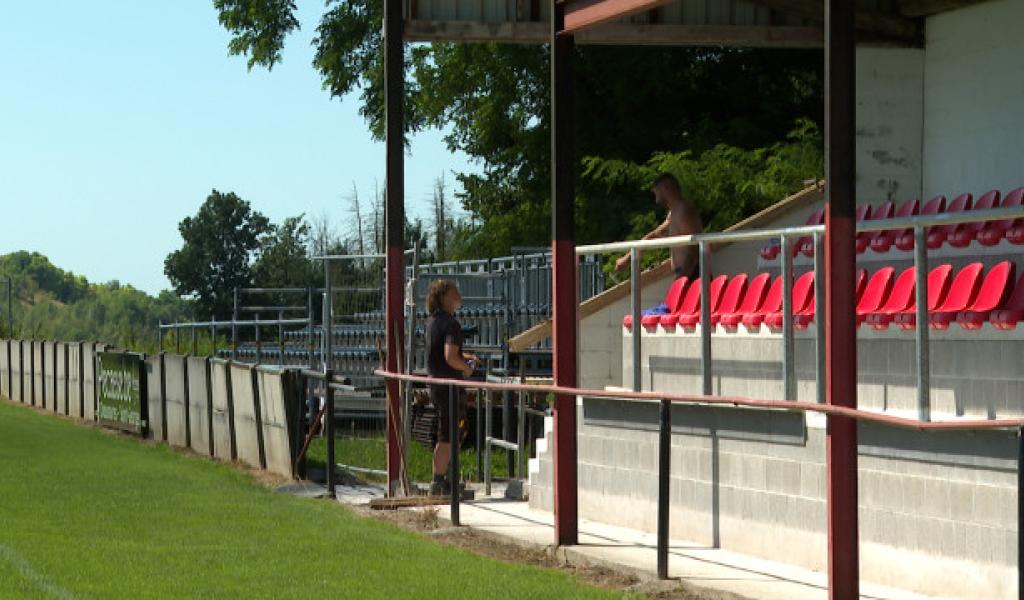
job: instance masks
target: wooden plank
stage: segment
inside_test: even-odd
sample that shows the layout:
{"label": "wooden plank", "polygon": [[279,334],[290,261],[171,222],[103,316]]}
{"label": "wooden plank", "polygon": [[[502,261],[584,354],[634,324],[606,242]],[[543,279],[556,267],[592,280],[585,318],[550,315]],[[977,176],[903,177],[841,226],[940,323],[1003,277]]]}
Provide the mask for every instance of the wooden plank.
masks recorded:
{"label": "wooden plank", "polygon": [[659,7],[670,2],[672,0],[568,0],[563,4],[564,16],[564,26],[559,33],[574,33],[604,23],[616,20]]}
{"label": "wooden plank", "polygon": [[900,11],[902,15],[912,18],[923,17],[959,9],[981,3],[987,0],[902,0],[900,3]]}

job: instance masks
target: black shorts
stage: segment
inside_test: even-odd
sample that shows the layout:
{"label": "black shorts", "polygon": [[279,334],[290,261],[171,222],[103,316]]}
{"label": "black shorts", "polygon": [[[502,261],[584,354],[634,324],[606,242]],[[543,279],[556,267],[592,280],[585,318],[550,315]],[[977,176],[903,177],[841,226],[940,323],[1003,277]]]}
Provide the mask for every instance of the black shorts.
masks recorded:
{"label": "black shorts", "polygon": [[431,402],[434,406],[437,412],[438,418],[438,442],[447,443],[451,442],[450,419],[450,404],[451,394],[454,394],[454,398],[459,412],[457,417],[460,423],[464,417],[465,413],[465,409],[461,393],[462,389],[455,386],[441,385],[429,385]]}

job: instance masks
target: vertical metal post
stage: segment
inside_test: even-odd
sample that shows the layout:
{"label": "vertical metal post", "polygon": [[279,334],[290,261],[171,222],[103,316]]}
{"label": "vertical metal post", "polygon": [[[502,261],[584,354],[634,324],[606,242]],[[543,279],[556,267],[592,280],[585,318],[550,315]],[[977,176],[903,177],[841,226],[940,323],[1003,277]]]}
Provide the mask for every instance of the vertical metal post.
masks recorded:
{"label": "vertical metal post", "polygon": [[324,381],[325,397],[324,428],[327,445],[325,466],[326,472],[326,480],[329,497],[336,498],[336,490],[335,471],[336,467],[335,448],[334,418],[335,414],[334,408],[335,400],[333,387],[334,373],[332,369],[325,370]]}
{"label": "vertical metal post", "polygon": [[[383,32],[384,36],[384,81],[386,160],[386,193],[385,228],[387,248],[386,259],[386,308],[385,335],[387,347],[386,358],[387,371],[398,371],[398,359],[403,347],[403,333],[401,325],[403,319],[405,188],[404,184],[405,120],[404,110],[405,92],[404,85],[405,77],[403,29],[403,12],[404,0],[384,0]],[[401,460],[397,419],[388,419],[387,463],[389,495],[400,478]],[[400,413],[400,392],[398,380],[388,379],[388,410],[392,416]]]}
{"label": "vertical metal post", "polygon": [[708,249],[705,242],[701,241],[698,245],[701,294],[700,310],[701,314],[700,328],[701,332],[701,358],[702,380],[702,394],[707,395],[713,395],[712,367],[711,312],[710,287],[711,275],[709,270]]}
{"label": "vertical metal post", "polygon": [[492,412],[491,393],[489,390],[485,392],[485,400],[484,451],[484,474],[485,494],[491,496],[491,448],[490,439],[492,428]]}
{"label": "vertical metal post", "polygon": [[826,305],[826,290],[824,260],[824,238],[822,234],[814,234],[815,255],[814,259],[815,279],[814,285],[815,311],[815,342],[816,386],[816,403],[826,403],[826,388],[825,339],[826,335],[824,314]]}
{"label": "vertical metal post", "polygon": [[642,391],[642,365],[641,361],[642,351],[642,340],[641,311],[642,294],[640,260],[640,253],[639,248],[630,248],[630,263],[631,267],[630,276],[632,335],[631,341],[632,367],[632,381],[633,391]]}
{"label": "vertical metal post", "polygon": [[[565,4],[556,2],[553,6],[550,41],[551,96],[552,224],[553,236],[552,261],[554,382],[560,386],[575,387],[577,383],[578,288],[575,249],[576,234],[574,218],[576,156],[574,143],[573,70],[574,36],[563,35]],[[578,542],[577,429],[576,397],[569,395],[557,395],[554,401],[554,492],[555,542],[560,545],[574,545]]]}
{"label": "vertical metal post", "polygon": [[515,396],[518,400],[517,423],[517,454],[516,477],[521,480],[526,480],[526,447],[525,428],[526,414],[525,409],[526,397],[523,392],[518,392]]}
{"label": "vertical metal post", "polygon": [[930,351],[928,317],[928,272],[929,268],[927,255],[926,230],[922,225],[915,225],[914,230],[915,245],[914,250],[916,322],[916,354],[918,401],[918,416],[921,421],[930,421]]}
{"label": "vertical metal post", "polygon": [[176,320],[174,329],[175,335],[175,350],[177,354],[181,354],[181,330],[178,322]]}
{"label": "vertical metal post", "polygon": [[235,286],[233,294],[233,307],[232,318],[231,335],[232,339],[231,360],[237,360],[238,336],[237,322],[239,319],[239,289]]}
{"label": "vertical metal post", "polygon": [[[827,197],[826,214],[826,400],[831,405],[857,408],[857,369],[855,303],[855,221],[856,197],[855,158],[856,107],[855,3],[844,0],[825,0],[825,65],[826,81],[825,132]],[[859,598],[858,482],[857,477],[857,423],[853,418],[828,416],[826,431],[828,575],[830,599],[836,600]]]}
{"label": "vertical metal post", "polygon": [[789,246],[790,240],[783,234],[780,247],[782,288],[783,292],[782,305],[782,330],[783,352],[782,362],[783,370],[783,397],[788,400],[795,400],[795,357],[793,323],[793,301],[792,297],[793,279],[793,257]]}
{"label": "vertical metal post", "polygon": [[1018,459],[1017,468],[1017,544],[1018,592],[1018,598],[1024,600],[1024,427],[1020,427],[1017,432]]}
{"label": "vertical metal post", "polygon": [[198,344],[197,336],[197,329],[194,325],[190,327],[191,331],[191,354],[196,356],[197,352],[197,342]]}
{"label": "vertical metal post", "polygon": [[259,313],[255,313],[254,316],[255,343],[256,353],[256,363],[257,365],[262,363],[262,353],[261,330]]}
{"label": "vertical metal post", "polygon": [[158,321],[157,350],[158,353],[163,352],[163,348],[164,330],[162,320]]}
{"label": "vertical metal post", "polygon": [[331,262],[329,259],[324,261],[325,275],[325,292],[323,298],[322,350],[321,362],[325,373],[328,369],[333,369],[333,348],[334,344],[333,339],[333,298],[331,270]]}
{"label": "vertical metal post", "polygon": [[314,319],[313,314],[313,291],[311,286],[307,286],[306,290],[307,298],[306,327],[307,325],[307,368],[311,370],[315,369],[314,360],[314,342],[313,323]]}
{"label": "vertical metal post", "polygon": [[284,329],[283,321],[285,316],[283,310],[278,310],[278,349],[279,355],[277,365],[286,365],[284,357],[285,352]]}
{"label": "vertical metal post", "polygon": [[671,450],[671,402],[663,398],[660,402],[659,434],[657,535],[657,574],[659,579],[668,579],[669,566],[668,561],[670,518],[670,472]]}
{"label": "vertical metal post", "polygon": [[449,433],[450,443],[449,482],[451,487],[450,502],[450,519],[453,526],[460,526],[460,509],[461,491],[459,455],[460,451],[460,432],[458,427],[459,419],[456,386],[449,386]]}
{"label": "vertical metal post", "polygon": [[[484,472],[484,447],[487,443],[484,428],[484,397],[486,392],[481,389],[477,398],[475,415],[476,429],[475,441],[477,476],[479,481],[483,481],[485,477]],[[489,380],[485,375],[485,381]]]}
{"label": "vertical metal post", "polygon": [[211,343],[210,348],[209,357],[216,357],[217,347],[217,323],[215,318],[211,320],[210,329],[210,337]]}

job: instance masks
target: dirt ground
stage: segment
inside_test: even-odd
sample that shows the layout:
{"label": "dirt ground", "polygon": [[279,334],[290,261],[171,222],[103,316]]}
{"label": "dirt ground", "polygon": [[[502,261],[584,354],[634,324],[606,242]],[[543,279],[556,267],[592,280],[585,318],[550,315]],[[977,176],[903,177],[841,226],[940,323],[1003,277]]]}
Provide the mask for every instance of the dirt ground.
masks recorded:
{"label": "dirt ground", "polygon": [[574,563],[551,547],[546,548],[512,543],[496,535],[464,527],[451,527],[448,521],[440,519],[436,508],[388,510],[380,511],[372,510],[367,507],[351,507],[354,511],[363,516],[391,522],[407,530],[416,532],[440,543],[458,547],[475,553],[502,561],[560,570],[589,585],[601,588],[635,594],[655,600],[744,600],[738,595],[696,588],[678,580],[661,581],[655,580],[642,580],[633,574],[597,565]]}

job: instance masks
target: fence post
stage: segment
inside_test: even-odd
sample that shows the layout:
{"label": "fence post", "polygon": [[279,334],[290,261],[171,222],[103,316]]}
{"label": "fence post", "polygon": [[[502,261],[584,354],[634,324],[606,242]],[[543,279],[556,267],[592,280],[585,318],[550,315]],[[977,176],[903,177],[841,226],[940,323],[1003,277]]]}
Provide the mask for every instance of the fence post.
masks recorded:
{"label": "fence post", "polygon": [[449,443],[450,451],[449,472],[450,494],[450,518],[453,526],[460,526],[460,502],[461,498],[459,453],[460,449],[460,438],[458,424],[458,405],[456,389],[455,385],[449,385]]}
{"label": "fence post", "polygon": [[642,391],[642,373],[641,356],[642,352],[641,325],[641,311],[642,293],[640,263],[640,253],[639,248],[630,248],[631,281],[630,279],[631,300],[632,337],[631,341],[632,357],[632,373],[633,379],[632,383],[633,391]]}
{"label": "fence post", "polygon": [[659,579],[668,579],[669,566],[668,561],[670,518],[670,472],[671,450],[671,402],[663,398],[660,402],[659,435],[658,491],[657,528],[657,574]]}
{"label": "fence post", "polygon": [[792,297],[793,285],[793,253],[790,249],[790,239],[783,234],[781,241],[780,253],[782,286],[783,294],[782,302],[783,378],[783,397],[787,400],[795,400],[795,361],[793,319],[793,301]]}
{"label": "fence post", "polygon": [[711,279],[710,264],[706,242],[700,241],[698,246],[699,269],[701,292],[701,308],[700,308],[702,391],[704,395],[713,395],[712,360],[712,344],[711,335],[712,331],[710,297],[710,283]]}
{"label": "fence post", "polygon": [[325,466],[326,480],[329,497],[333,499],[337,497],[336,492],[335,467],[336,463],[335,452],[334,417],[334,408],[335,400],[333,387],[334,371],[329,368],[325,372],[324,384],[325,388],[325,404],[326,408],[324,416],[325,421],[324,428],[327,445]]}
{"label": "fence post", "polygon": [[914,229],[914,237],[915,241],[914,254],[915,274],[916,278],[915,289],[916,319],[916,351],[918,398],[918,418],[922,421],[930,421],[930,354],[928,312],[928,273],[927,242],[926,229],[918,224]]}

